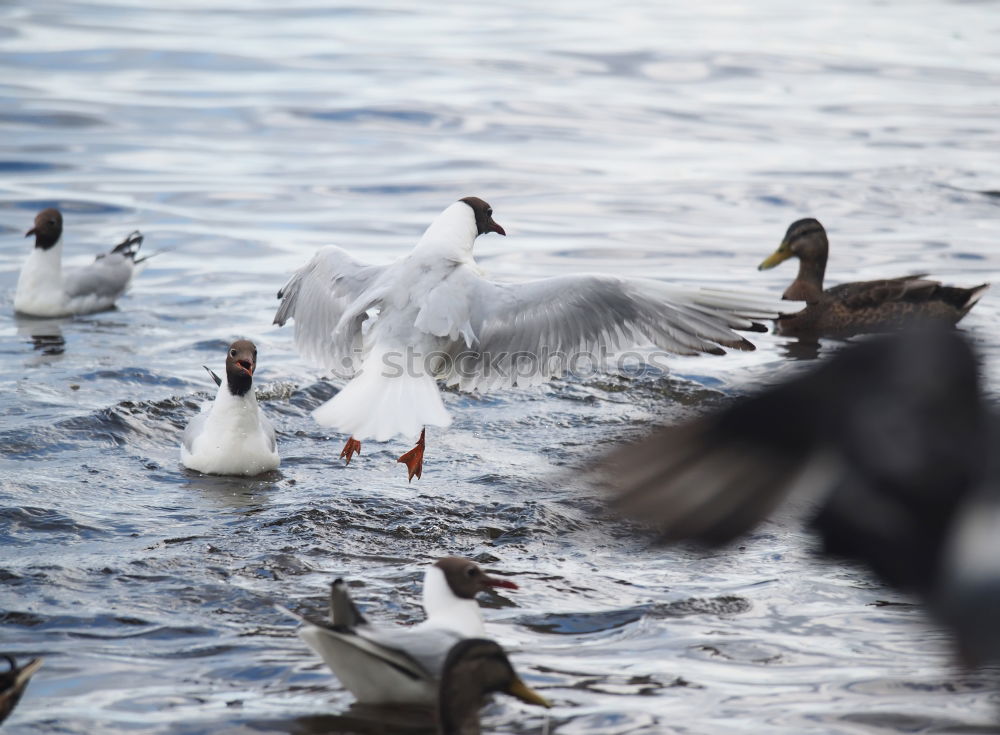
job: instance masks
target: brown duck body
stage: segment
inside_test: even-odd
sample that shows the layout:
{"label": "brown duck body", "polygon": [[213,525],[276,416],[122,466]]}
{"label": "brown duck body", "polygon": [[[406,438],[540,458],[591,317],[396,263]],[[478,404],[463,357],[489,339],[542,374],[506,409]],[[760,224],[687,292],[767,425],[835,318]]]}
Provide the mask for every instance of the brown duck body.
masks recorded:
{"label": "brown duck body", "polygon": [[791,257],[796,257],[800,260],[799,274],[783,295],[783,299],[807,301],[807,307],[798,313],[781,317],[776,323],[776,332],[782,335],[807,339],[824,337],[844,339],[859,334],[893,331],[921,321],[937,321],[953,325],[966,315],[990,284],[967,288],[944,285],[921,274],[891,279],[845,283],[823,290],[823,282],[828,252],[828,241],[822,225],[814,219],[804,219],[792,224],[778,250],[760,265],[760,269],[770,268]]}

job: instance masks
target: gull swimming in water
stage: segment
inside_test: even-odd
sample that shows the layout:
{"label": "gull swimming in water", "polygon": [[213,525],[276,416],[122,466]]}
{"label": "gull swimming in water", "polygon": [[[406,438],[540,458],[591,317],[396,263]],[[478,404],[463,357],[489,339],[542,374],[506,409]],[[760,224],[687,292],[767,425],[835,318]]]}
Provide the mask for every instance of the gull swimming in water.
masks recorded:
{"label": "gull swimming in water", "polygon": [[260,409],[253,389],[252,378],[257,362],[257,349],[252,341],[238,340],[231,344],[227,353],[225,378],[220,378],[207,368],[218,388],[215,400],[204,406],[202,412],[192,419],[184,432],[181,448],[181,460],[185,467],[207,474],[252,476],[276,469],[280,464],[273,425]]}
{"label": "gull swimming in water", "polygon": [[136,257],[144,237],[136,230],[108,253],[98,255],[94,263],[81,267],[62,267],[63,218],[59,210],[50,207],[37,214],[32,228],[25,235],[35,237],[35,244],[19,275],[14,301],[15,311],[24,315],[42,317],[58,317],[86,314],[110,309],[129,286],[137,264],[146,259]]}
{"label": "gull swimming in water", "polygon": [[343,579],[337,579],[331,586],[329,621],[311,619],[279,607],[303,623],[298,635],[324,660],[344,686],[363,704],[416,704],[433,705],[438,696],[438,683],[448,651],[463,638],[483,638],[485,630],[476,597],[479,592],[495,587],[518,589],[512,581],[489,576],[471,560],[455,557],[438,559],[425,573],[423,599],[426,621],[412,627],[392,626],[377,627],[368,622],[354,604]]}
{"label": "gull swimming in water", "polygon": [[409,479],[421,476],[426,426],[448,427],[451,419],[442,402],[437,380],[466,391],[536,384],[567,371],[568,357],[602,355],[649,342],[668,352],[684,355],[724,353],[723,347],[752,351],[754,345],[732,330],[767,331],[760,321],[776,318],[791,305],[765,297],[714,289],[679,288],[656,280],[606,275],[570,275],[507,285],[487,278],[472,257],[475,238],[488,233],[507,234],[494,220],[491,206],[478,197],[466,197],[449,206],[433,221],[411,253],[385,266],[364,264],[337,246],[324,247],[277,292],[282,301],[273,321],[279,326],[294,318],[296,347],[305,358],[351,378],[341,391],[313,412],[317,422],[351,435],[340,455],[349,461],[364,439],[387,440],[395,436],[421,434],[416,446],[398,459],[407,465]]}

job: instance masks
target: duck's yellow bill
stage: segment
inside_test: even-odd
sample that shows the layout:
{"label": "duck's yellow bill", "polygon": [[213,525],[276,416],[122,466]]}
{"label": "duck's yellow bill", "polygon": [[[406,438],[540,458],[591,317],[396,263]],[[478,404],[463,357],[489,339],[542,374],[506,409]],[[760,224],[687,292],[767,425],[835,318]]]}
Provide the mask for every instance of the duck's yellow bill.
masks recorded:
{"label": "duck's yellow bill", "polygon": [[552,706],[547,700],[529,687],[519,678],[515,678],[511,685],[507,688],[506,692],[524,702],[548,708]]}
{"label": "duck's yellow bill", "polygon": [[777,250],[759,265],[758,270],[766,270],[774,267],[786,260],[792,256],[791,248],[788,246],[787,242],[783,241]]}

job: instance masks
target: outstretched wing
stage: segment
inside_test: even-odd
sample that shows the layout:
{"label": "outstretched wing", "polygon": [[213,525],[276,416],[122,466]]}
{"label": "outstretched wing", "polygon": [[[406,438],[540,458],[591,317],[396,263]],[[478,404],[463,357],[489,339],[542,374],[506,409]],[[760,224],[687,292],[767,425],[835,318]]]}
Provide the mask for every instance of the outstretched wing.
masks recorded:
{"label": "outstretched wing", "polygon": [[747,293],[710,289],[681,289],[653,280],[600,275],[561,276],[518,284],[497,283],[484,278],[473,268],[464,266],[426,296],[416,327],[450,340],[446,381],[465,390],[484,389],[499,385],[532,384],[566,372],[576,354],[602,357],[632,346],[651,344],[677,355],[724,354],[723,347],[753,351],[754,346],[733,330],[767,331],[762,322],[798,308],[791,303]]}
{"label": "outstretched wing", "polygon": [[361,327],[366,317],[365,308],[361,310],[345,328],[336,329],[343,315],[357,300],[384,270],[384,266],[374,266],[361,263],[339,247],[329,246],[318,251],[314,257],[294,274],[278,292],[281,303],[272,322],[282,327],[290,318],[295,319],[295,340],[297,349],[306,360],[332,369],[341,370],[354,366],[360,349]]}

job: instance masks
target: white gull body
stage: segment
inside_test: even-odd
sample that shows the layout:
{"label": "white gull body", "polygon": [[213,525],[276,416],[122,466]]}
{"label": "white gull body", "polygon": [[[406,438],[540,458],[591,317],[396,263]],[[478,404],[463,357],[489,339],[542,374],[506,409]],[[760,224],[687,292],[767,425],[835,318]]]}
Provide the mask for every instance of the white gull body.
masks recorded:
{"label": "white gull body", "polygon": [[97,312],[112,308],[118,298],[125,293],[136,270],[135,253],[141,240],[139,236],[134,250],[110,253],[100,256],[90,265],[79,267],[62,267],[63,244],[61,236],[54,246],[47,249],[35,248],[26,260],[18,279],[14,301],[15,311],[25,315],[43,317],[59,317]]}
{"label": "white gull body", "polygon": [[446,426],[451,422],[437,387],[438,379],[467,391],[535,384],[562,373],[568,365],[558,355],[607,354],[638,344],[652,344],[676,354],[722,353],[721,345],[742,349],[754,348],[733,329],[758,329],[756,324],[797,308],[771,297],[712,289],[683,289],[654,280],[601,275],[563,276],[510,285],[489,280],[475,263],[472,252],[475,239],[481,233],[472,206],[462,200],[446,208],[428,228],[412,252],[387,266],[361,264],[340,247],[328,246],[292,276],[278,294],[283,300],[273,321],[280,325],[294,317],[296,346],[304,357],[351,379],[340,392],[313,412],[317,421],[356,438],[383,441],[398,435],[413,436],[425,426]]}
{"label": "white gull body", "polygon": [[194,417],[185,430],[180,451],[182,464],[186,467],[207,474],[252,476],[276,469],[280,463],[273,426],[261,410],[252,388],[240,397],[229,390],[228,379],[224,377],[213,402],[204,404],[201,413]]}

